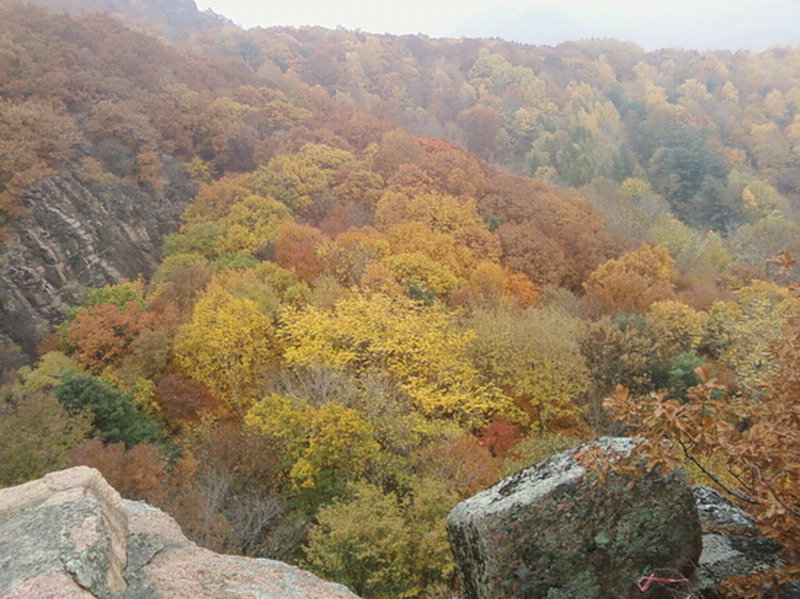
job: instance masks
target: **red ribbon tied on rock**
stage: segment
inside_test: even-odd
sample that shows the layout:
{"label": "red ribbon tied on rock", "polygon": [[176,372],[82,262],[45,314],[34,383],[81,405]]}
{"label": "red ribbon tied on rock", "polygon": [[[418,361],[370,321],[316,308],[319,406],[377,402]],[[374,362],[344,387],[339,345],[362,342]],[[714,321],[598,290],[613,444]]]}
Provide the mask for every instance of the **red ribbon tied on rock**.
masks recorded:
{"label": "red ribbon tied on rock", "polygon": [[[637,580],[637,585],[640,591],[644,593],[649,590],[652,583],[656,582],[664,584],[684,584],[689,585],[690,581],[685,578],[668,578],[656,577],[653,573],[648,576],[643,576]],[[693,592],[689,591],[685,598],[686,599],[696,598]]]}

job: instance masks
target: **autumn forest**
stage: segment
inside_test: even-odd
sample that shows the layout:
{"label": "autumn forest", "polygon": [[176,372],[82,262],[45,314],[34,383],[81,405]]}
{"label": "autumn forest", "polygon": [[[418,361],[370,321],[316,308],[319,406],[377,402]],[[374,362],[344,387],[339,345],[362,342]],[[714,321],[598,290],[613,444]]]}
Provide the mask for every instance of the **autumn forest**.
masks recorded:
{"label": "autumn forest", "polygon": [[[0,2],[0,248],[12,245],[46,182],[63,180],[124,205],[144,195],[181,213],[157,241],[157,267],[96,286],[82,285],[80,299],[26,339],[0,330],[0,486],[16,484],[72,464],[95,466],[124,497],[142,499],[170,513],[195,542],[219,551],[284,560],[346,585],[365,599],[450,597],[458,589],[443,520],[456,503],[521,467],[600,435],[631,434],[674,441],[674,451],[653,456],[653,462],[685,461],[692,479],[732,492],[791,557],[800,550],[800,306],[794,257],[800,255],[800,47],[757,52],[644,51],[633,43],[594,39],[548,47],[492,40],[438,39],[313,28],[240,29],[221,17],[189,8],[166,20],[136,8],[78,0],[37,6]],[[741,597],[759,584],[743,580]]]}

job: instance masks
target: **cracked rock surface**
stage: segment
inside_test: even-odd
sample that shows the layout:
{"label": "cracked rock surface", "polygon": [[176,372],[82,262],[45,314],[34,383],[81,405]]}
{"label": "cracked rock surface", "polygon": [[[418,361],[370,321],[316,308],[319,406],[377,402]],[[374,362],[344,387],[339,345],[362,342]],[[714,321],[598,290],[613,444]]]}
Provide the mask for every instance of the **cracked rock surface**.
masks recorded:
{"label": "cracked rock surface", "polygon": [[[655,573],[660,576],[690,573],[700,554],[700,526],[694,497],[684,474],[679,471],[667,476],[646,475],[631,479],[611,474],[601,485],[593,485],[591,476],[575,458],[576,448],[518,472],[457,505],[448,517],[447,528],[461,580],[464,599],[607,599],[611,597],[655,598],[655,593],[643,593],[634,585],[640,576]],[[607,453],[628,454],[634,443],[627,438],[605,438],[597,440],[598,447]]]}
{"label": "cracked rock surface", "polygon": [[170,516],[144,503],[123,500],[98,471],[87,467],[78,467],[46,475],[41,479],[0,491],[0,599],[46,598],[51,599],[141,599],[150,598],[245,599],[359,599],[344,586],[324,581],[305,571],[276,561],[221,555],[199,547],[187,539]]}
{"label": "cracked rock surface", "polygon": [[159,262],[162,237],[175,230],[183,207],[194,192],[194,186],[172,161],[166,162],[169,181],[162,194],[149,193],[129,184],[85,186],[74,174],[62,173],[46,177],[21,195],[22,214],[0,244],[0,341],[14,344],[29,356],[43,335],[64,318],[68,309],[78,303],[87,287],[97,287],[152,274]]}

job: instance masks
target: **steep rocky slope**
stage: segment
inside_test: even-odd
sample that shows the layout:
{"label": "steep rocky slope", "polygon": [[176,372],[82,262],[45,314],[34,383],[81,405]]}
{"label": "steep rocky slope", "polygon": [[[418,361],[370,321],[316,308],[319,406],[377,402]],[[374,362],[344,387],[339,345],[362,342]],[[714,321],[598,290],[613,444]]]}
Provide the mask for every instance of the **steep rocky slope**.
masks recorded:
{"label": "steep rocky slope", "polygon": [[6,240],[0,260],[0,332],[27,353],[31,353],[36,344],[52,325],[64,317],[68,308],[76,303],[86,286],[100,286],[126,279],[148,276],[159,262],[162,236],[174,230],[183,206],[193,191],[193,185],[178,173],[174,175],[172,184],[165,187],[165,195],[148,194],[133,186],[96,185],[89,188],[71,174],[61,174],[48,177],[26,192],[22,198],[24,212]]}

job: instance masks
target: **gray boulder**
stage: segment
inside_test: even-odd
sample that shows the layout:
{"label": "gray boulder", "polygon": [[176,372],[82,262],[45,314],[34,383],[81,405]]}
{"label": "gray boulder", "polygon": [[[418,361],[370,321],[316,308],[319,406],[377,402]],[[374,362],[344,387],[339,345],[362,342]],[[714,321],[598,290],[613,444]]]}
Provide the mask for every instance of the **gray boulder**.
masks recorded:
{"label": "gray boulder", "polygon": [[[684,474],[679,471],[667,476],[645,475],[632,480],[612,473],[601,485],[593,485],[587,471],[575,460],[575,453],[586,446],[581,446],[520,471],[457,505],[448,517],[447,529],[460,576],[464,599],[606,599],[610,597],[656,597],[658,584],[646,595],[635,586],[640,577],[653,573],[659,576],[676,578],[689,574],[700,555],[701,533],[694,497]],[[634,443],[625,438],[602,438],[595,443],[608,454],[628,454]]]}
{"label": "gray boulder", "polygon": [[198,547],[186,538],[170,516],[143,503],[122,500],[97,471],[85,466],[49,474],[42,479],[0,491],[0,599],[159,599],[186,598],[203,599],[359,599],[344,586],[326,582],[303,570],[275,561],[221,555]]}
{"label": "gray boulder", "polygon": [[[731,576],[746,576],[773,567],[781,565],[779,544],[761,535],[753,519],[719,492],[707,486],[696,486],[693,490],[696,498],[701,525],[703,549],[693,580],[694,591],[703,598],[714,599],[721,596],[718,591],[719,583]],[[776,594],[781,599],[800,599],[800,582],[783,584]]]}

